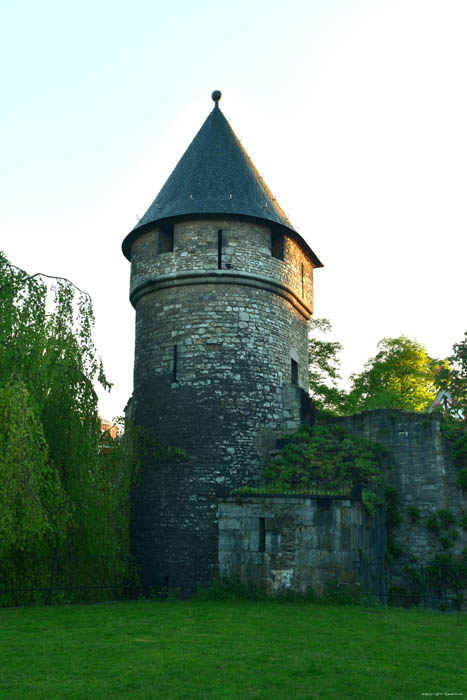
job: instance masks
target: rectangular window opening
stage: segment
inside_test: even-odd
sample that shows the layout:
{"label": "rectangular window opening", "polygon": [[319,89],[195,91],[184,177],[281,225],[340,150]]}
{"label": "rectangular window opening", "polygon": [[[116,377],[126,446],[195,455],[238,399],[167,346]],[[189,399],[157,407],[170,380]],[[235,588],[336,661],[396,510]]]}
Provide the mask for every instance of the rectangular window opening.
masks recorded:
{"label": "rectangular window opening", "polygon": [[177,368],[178,352],[177,345],[173,345],[173,367],[172,378],[172,382],[177,382]]}
{"label": "rectangular window opening", "polygon": [[301,293],[302,299],[304,296],[304,266],[302,262],[301,264]]}
{"label": "rectangular window opening", "polygon": [[159,231],[158,242],[158,254],[173,252],[174,248],[174,224],[169,224],[160,227]]}
{"label": "rectangular window opening", "polygon": [[258,552],[266,552],[266,536],[265,517],[259,517],[258,522]]}
{"label": "rectangular window opening", "polygon": [[218,249],[218,270],[222,269],[222,251],[223,245],[222,234],[222,230],[218,230],[217,251]]}
{"label": "rectangular window opening", "polygon": [[295,385],[298,385],[298,362],[293,359],[291,359],[291,383]]}
{"label": "rectangular window opening", "polygon": [[276,258],[280,260],[284,260],[284,233],[277,231],[271,231],[271,255]]}

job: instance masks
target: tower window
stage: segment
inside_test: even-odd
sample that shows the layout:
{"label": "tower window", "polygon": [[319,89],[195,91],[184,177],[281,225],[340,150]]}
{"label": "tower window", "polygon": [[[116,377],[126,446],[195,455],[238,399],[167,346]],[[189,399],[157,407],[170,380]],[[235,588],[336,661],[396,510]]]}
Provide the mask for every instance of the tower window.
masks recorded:
{"label": "tower window", "polygon": [[173,359],[172,378],[172,382],[177,382],[177,368],[178,352],[177,345],[173,345]]}
{"label": "tower window", "polygon": [[278,231],[271,231],[271,255],[276,258],[280,260],[284,260],[284,234]]}
{"label": "tower window", "polygon": [[222,251],[223,247],[222,230],[218,230],[217,251],[218,249],[218,270],[222,269]]}
{"label": "tower window", "polygon": [[266,552],[266,535],[265,518],[261,516],[258,520],[258,552]]}
{"label": "tower window", "polygon": [[291,383],[295,385],[298,385],[298,362],[293,359],[291,359]]}
{"label": "tower window", "polygon": [[173,252],[174,248],[174,225],[170,223],[169,225],[161,226],[159,230],[158,245],[158,254],[161,254],[169,252]]}
{"label": "tower window", "polygon": [[301,293],[302,299],[304,296],[304,266],[302,262],[301,264]]}

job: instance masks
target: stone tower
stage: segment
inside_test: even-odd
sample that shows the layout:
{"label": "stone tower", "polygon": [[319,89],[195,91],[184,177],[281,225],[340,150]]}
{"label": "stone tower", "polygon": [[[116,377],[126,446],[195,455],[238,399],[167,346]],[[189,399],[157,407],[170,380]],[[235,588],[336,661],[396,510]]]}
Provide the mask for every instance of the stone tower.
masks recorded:
{"label": "stone tower", "polygon": [[292,226],[260,176],[219,108],[220,91],[212,94],[215,106],[149,209],[123,242],[123,252],[131,262],[130,300],[136,311],[134,386],[131,411],[133,421],[150,429],[158,439],[185,450],[187,457],[175,463],[152,462],[149,457],[143,465],[140,483],[132,496],[132,544],[146,587],[179,589],[189,595],[196,585],[208,583],[217,569],[217,495],[222,491],[260,480],[274,437],[309,420],[311,409],[307,391],[307,324],[313,309],[313,269],[322,265],[314,253]]}

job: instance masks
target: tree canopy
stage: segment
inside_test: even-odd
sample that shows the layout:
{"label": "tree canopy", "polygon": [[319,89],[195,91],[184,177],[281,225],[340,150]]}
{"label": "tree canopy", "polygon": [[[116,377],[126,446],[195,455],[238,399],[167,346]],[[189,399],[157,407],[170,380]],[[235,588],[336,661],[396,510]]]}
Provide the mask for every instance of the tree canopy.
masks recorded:
{"label": "tree canopy", "polygon": [[450,415],[455,418],[462,420],[467,420],[467,331],[460,342],[454,344],[452,354],[447,358],[447,362],[440,366],[436,375],[436,383],[438,388],[447,392],[450,396]]}
{"label": "tree canopy", "polygon": [[341,413],[345,399],[345,392],[339,388],[340,373],[340,362],[339,355],[343,346],[338,342],[322,338],[318,334],[327,334],[332,330],[331,323],[326,319],[312,318],[310,322],[310,332],[308,344],[309,374],[310,393],[317,408],[322,411]]}
{"label": "tree canopy", "polygon": [[421,412],[427,410],[437,393],[435,378],[440,362],[430,357],[427,353],[425,347],[418,342],[403,335],[397,338],[386,338],[378,343],[379,352],[366,363],[362,372],[351,376],[351,388],[346,400],[345,412],[350,413],[381,408],[395,408],[407,411]]}
{"label": "tree canopy", "polygon": [[50,577],[50,560],[60,559],[62,569],[76,583],[81,579],[89,583],[90,571],[94,577],[104,554],[112,559],[128,554],[128,535],[125,528],[115,528],[116,516],[125,518],[125,510],[128,506],[128,484],[121,490],[122,480],[106,468],[101,448],[101,435],[94,384],[110,387],[92,339],[94,319],[90,297],[65,279],[55,278],[52,289],[46,282],[43,274],[30,275],[10,263],[4,255],[0,253],[0,554],[3,576],[0,588],[6,588],[26,576],[38,586]]}
{"label": "tree canopy", "polygon": [[444,426],[446,437],[452,441],[453,455],[459,468],[456,475],[457,482],[463,489],[467,489],[467,331],[460,342],[454,344],[452,353],[447,362],[440,366],[436,376],[436,382],[439,389],[445,392],[449,398],[447,404],[447,410],[444,410]]}
{"label": "tree canopy", "polygon": [[435,397],[440,386],[448,387],[456,402],[467,402],[466,374],[466,341],[457,345],[457,355],[442,361],[430,357],[422,344],[403,335],[397,338],[385,338],[378,343],[378,353],[367,361],[361,373],[354,373],[350,378],[350,387],[347,392],[340,384],[340,353],[342,349],[341,343],[321,338],[318,333],[328,333],[331,329],[331,323],[325,319],[312,319],[309,341],[309,366],[310,394],[319,410],[340,415],[346,415],[365,410],[384,408],[393,408],[409,411],[426,411]]}

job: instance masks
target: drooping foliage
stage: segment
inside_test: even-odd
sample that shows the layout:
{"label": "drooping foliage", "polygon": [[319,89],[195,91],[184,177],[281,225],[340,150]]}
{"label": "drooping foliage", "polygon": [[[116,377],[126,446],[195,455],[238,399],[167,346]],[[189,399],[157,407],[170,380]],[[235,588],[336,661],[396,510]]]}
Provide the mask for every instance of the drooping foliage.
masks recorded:
{"label": "drooping foliage", "polygon": [[21,378],[11,378],[0,390],[0,442],[1,468],[0,491],[0,558],[4,558],[14,551],[31,551],[41,549],[45,543],[58,542],[63,539],[67,513],[63,510],[64,494],[57,472],[50,468],[48,448],[40,421],[37,416],[28,391]]}
{"label": "drooping foliage", "polygon": [[[40,589],[51,585],[51,580],[58,577],[62,588],[96,585],[106,579],[109,585],[117,585],[123,569],[119,562],[128,556],[128,523],[125,512],[129,487],[125,459],[112,472],[108,471],[101,448],[101,436],[94,382],[109,387],[92,339],[94,319],[90,297],[63,279],[55,279],[52,289],[45,282],[45,276],[28,274],[10,264],[4,255],[0,254],[0,528],[1,590],[33,587]],[[89,598],[100,597],[90,586]],[[10,593],[0,594],[3,599],[12,600]]]}
{"label": "drooping foliage", "polygon": [[367,362],[362,372],[351,376],[352,386],[345,403],[344,412],[348,414],[370,409],[391,408],[419,412],[427,410],[437,393],[435,378],[440,362],[430,357],[423,345],[404,336],[397,338],[386,338],[378,343],[379,353]]}

